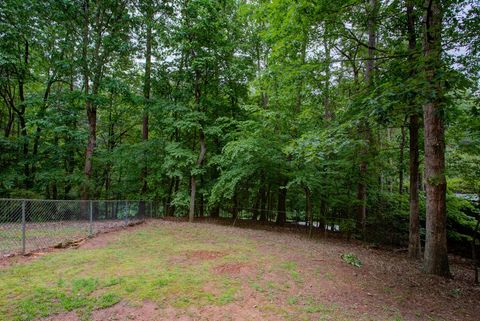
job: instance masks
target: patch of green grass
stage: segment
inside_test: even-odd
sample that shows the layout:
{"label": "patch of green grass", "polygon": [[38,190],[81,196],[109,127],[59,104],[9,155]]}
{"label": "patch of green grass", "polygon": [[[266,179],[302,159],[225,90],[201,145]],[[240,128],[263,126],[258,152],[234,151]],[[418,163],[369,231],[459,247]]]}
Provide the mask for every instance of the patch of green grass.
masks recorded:
{"label": "patch of green grass", "polygon": [[121,301],[121,297],[113,293],[107,293],[98,298],[97,303],[98,308],[102,309],[105,308],[112,306]]}
{"label": "patch of green grass", "polygon": [[265,289],[259,284],[254,282],[249,285],[254,289],[259,292],[265,292]]}
{"label": "patch of green grass", "polygon": [[298,297],[296,296],[289,296],[287,300],[287,302],[291,305],[296,305],[298,302]]}
{"label": "patch of green grass", "polygon": [[281,268],[288,271],[290,275],[295,282],[300,282],[302,281],[300,273],[297,270],[297,265],[295,262],[291,261],[284,261],[286,262],[282,262],[280,265]]}
{"label": "patch of green grass", "polygon": [[219,296],[218,301],[221,304],[227,304],[233,301],[234,301],[237,290],[236,288],[228,288]]}
{"label": "patch of green grass", "polygon": [[75,293],[82,293],[89,294],[93,292],[97,287],[98,283],[98,280],[91,277],[87,278],[85,278],[73,279],[72,284],[72,291]]}
{"label": "patch of green grass", "polygon": [[311,304],[304,307],[304,308],[307,313],[319,313],[326,314],[328,315],[333,313],[334,311],[334,309],[324,304]]}
{"label": "patch of green grass", "polygon": [[[0,269],[0,320],[30,320],[55,314],[75,310],[86,319],[93,309],[106,308],[123,300],[140,304],[145,300],[179,307],[227,304],[235,300],[240,285],[232,277],[212,273],[212,267],[220,263],[246,261],[256,253],[250,241],[222,242],[218,239],[228,237],[224,235],[213,235],[209,230],[193,226],[183,226],[180,232],[174,225],[161,227],[149,226],[134,232],[117,234],[118,240],[100,248],[86,249],[88,248],[72,249],[51,253],[30,262]],[[229,255],[213,259],[188,261],[186,252],[199,251],[219,251]],[[211,293],[204,286],[207,282],[214,283],[215,293]],[[175,258],[183,256],[188,262],[176,261]]]}

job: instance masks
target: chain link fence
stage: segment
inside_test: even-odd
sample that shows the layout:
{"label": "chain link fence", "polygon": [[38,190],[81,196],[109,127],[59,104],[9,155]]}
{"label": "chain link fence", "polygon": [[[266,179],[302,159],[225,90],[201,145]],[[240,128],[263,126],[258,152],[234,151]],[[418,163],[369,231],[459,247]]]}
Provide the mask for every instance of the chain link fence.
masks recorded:
{"label": "chain link fence", "polygon": [[149,217],[154,216],[155,208],[152,201],[101,200],[82,201],[76,200],[32,200],[10,199],[0,199],[0,257],[21,253],[26,253],[74,241],[103,232],[138,223]]}

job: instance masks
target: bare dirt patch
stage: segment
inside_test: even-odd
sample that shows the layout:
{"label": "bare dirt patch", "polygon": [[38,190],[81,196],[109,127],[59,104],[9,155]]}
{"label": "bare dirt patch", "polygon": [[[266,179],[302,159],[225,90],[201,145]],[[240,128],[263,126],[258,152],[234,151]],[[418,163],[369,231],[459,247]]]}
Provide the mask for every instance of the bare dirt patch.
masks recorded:
{"label": "bare dirt patch", "polygon": [[250,276],[255,274],[255,269],[251,266],[248,265],[244,263],[226,263],[213,267],[213,272],[217,274],[223,274],[233,276]]}
{"label": "bare dirt patch", "polygon": [[192,251],[187,251],[179,255],[173,256],[169,260],[171,264],[187,265],[190,264],[197,264],[204,261],[212,260],[226,256],[229,254],[222,252],[218,251],[200,250],[196,250]]}
{"label": "bare dirt patch", "polygon": [[81,321],[81,320],[78,316],[75,311],[73,311],[66,313],[58,314],[44,318],[38,319],[38,321]]}
{"label": "bare dirt patch", "polygon": [[142,306],[132,306],[125,302],[121,302],[111,307],[104,309],[99,310],[95,310],[92,314],[92,321],[139,321],[167,320],[162,318],[158,307],[155,303],[149,301],[145,301]]}
{"label": "bare dirt patch", "polygon": [[219,251],[209,251],[200,250],[196,251],[190,251],[185,253],[186,257],[190,260],[210,260],[222,257],[228,255],[225,253],[223,253]]}
{"label": "bare dirt patch", "polygon": [[170,321],[174,320],[181,321],[214,321],[227,320],[236,321],[255,320],[278,321],[285,319],[267,313],[262,313],[257,304],[253,303],[248,306],[235,303],[219,306],[213,305],[197,307],[189,307],[184,309],[180,309],[169,306],[160,308],[158,305],[152,302],[146,301],[140,306],[132,306],[125,302],[118,303],[114,306],[105,309],[93,311],[92,321]]}

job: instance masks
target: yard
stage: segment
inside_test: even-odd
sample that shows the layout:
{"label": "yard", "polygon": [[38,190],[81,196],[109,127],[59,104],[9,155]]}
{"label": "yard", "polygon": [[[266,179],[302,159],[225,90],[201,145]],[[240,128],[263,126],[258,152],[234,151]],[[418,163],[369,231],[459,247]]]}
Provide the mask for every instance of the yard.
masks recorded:
{"label": "yard", "polygon": [[[192,224],[159,220],[149,222],[120,231],[100,235],[83,243],[80,247],[39,253],[30,257],[21,256],[0,260],[0,320],[40,320],[44,321],[93,320],[311,320],[478,320],[480,316],[480,288],[472,286],[472,274],[468,267],[459,260],[451,265],[456,279],[449,280],[422,274],[419,263],[408,261],[404,255],[343,241],[326,239],[310,240],[300,233],[257,230],[201,223]],[[341,254],[352,253],[362,261],[362,267],[356,267],[343,261]]]}

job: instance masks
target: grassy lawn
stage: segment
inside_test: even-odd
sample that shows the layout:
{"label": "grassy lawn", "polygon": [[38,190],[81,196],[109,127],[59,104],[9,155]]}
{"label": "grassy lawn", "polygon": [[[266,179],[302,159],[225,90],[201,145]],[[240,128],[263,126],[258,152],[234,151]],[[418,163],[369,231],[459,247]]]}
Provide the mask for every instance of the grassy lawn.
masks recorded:
{"label": "grassy lawn", "polygon": [[[183,316],[198,320],[240,320],[253,318],[259,320],[405,320],[410,319],[388,298],[381,297],[377,305],[373,304],[380,297],[370,298],[365,291],[376,291],[363,288],[368,286],[368,280],[351,284],[357,270],[339,260],[337,251],[326,248],[323,254],[311,250],[311,242],[287,238],[285,243],[279,233],[243,230],[206,224],[166,223],[145,224],[125,231],[102,235],[87,242],[86,246],[49,253],[33,260],[0,268],[0,320],[32,320],[59,314],[58,320],[67,320],[60,317],[71,310],[79,320],[102,320],[94,315],[99,311],[124,304],[128,312],[116,311],[121,316],[117,320],[131,320],[127,314],[147,303],[154,306],[158,315],[166,314],[165,320]],[[383,286],[378,286],[384,296],[398,297],[399,292],[386,293]],[[412,311],[413,315],[423,317],[422,311]],[[298,249],[298,244],[306,244],[304,249]],[[236,313],[238,318],[232,317],[232,313]]]}

